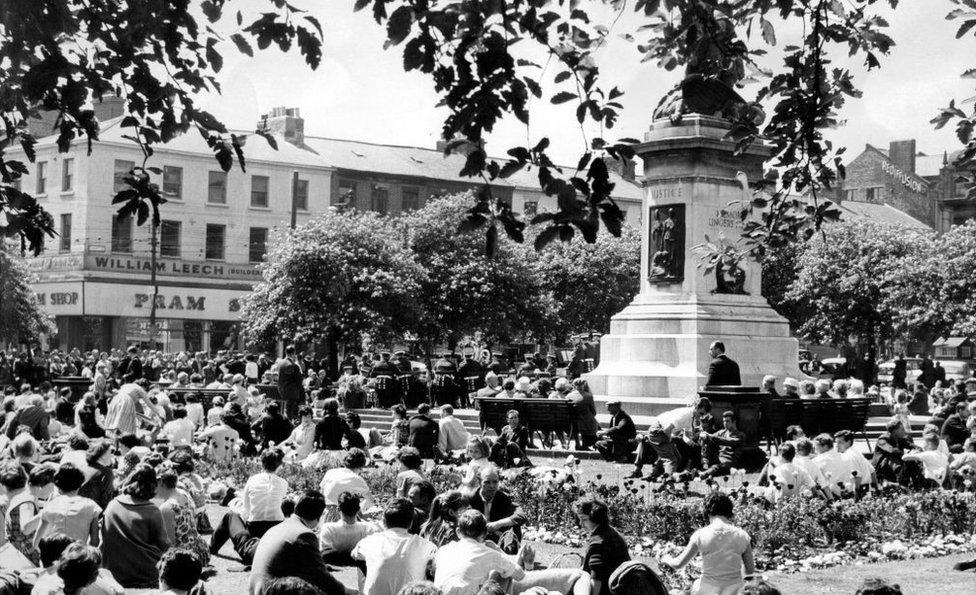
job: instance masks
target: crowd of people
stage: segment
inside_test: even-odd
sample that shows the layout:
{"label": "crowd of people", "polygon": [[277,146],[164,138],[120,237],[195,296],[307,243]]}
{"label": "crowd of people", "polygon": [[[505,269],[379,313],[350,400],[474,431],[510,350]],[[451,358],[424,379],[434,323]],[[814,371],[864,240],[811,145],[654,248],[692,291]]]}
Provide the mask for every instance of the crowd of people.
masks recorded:
{"label": "crowd of people", "polygon": [[[610,460],[634,460],[638,471],[651,464],[653,480],[693,472],[706,479],[728,473],[735,466],[742,435],[728,411],[717,422],[707,398],[660,416],[642,436],[619,402],[608,403],[612,423],[602,430],[592,396],[584,379],[553,375],[553,359],[530,356],[518,370],[465,357],[459,364],[444,356],[434,366],[423,395],[410,397],[420,379],[397,376],[407,368],[401,353],[345,360],[337,380],[289,346],[280,359],[236,353],[171,355],[132,347],[125,352],[55,354],[40,377],[29,358],[4,359],[4,416],[0,430],[0,557],[4,562],[0,580],[31,593],[120,593],[132,588],[151,588],[168,595],[199,589],[214,557],[229,547],[249,570],[248,593],[307,593],[387,595],[465,595],[507,593],[621,594],[667,592],[652,568],[630,558],[627,542],[611,525],[606,504],[590,496],[576,503],[576,516],[588,539],[581,568],[546,568],[536,562],[534,550],[521,539],[526,517],[501,482],[501,469],[532,467],[528,452],[532,439],[514,409],[500,433],[471,434],[453,412],[474,397],[510,396],[568,400],[576,412],[575,447],[594,448]],[[851,436],[804,438],[799,429],[763,474],[779,497],[815,489],[832,498],[844,465],[856,466],[849,489],[862,489],[860,481],[903,480],[914,463],[930,480],[928,468],[943,443],[913,453],[895,426],[877,444],[874,465],[854,456]],[[679,569],[700,554],[703,571],[692,593],[777,592],[757,579],[748,535],[733,525],[732,501],[717,491],[702,502],[708,524],[695,533],[684,552],[660,562]],[[245,458],[259,459],[262,471],[220,496],[228,511],[212,526],[203,462],[224,462]],[[377,458],[395,462],[401,467],[393,494],[372,494],[361,472]],[[424,473],[430,462],[460,465],[464,475],[458,488],[439,494]],[[295,492],[279,472],[285,464],[323,471],[319,489]],[[363,428],[354,409],[365,402],[387,407],[392,417],[389,432]],[[710,384],[738,384],[738,369],[716,342]],[[972,428],[958,394],[952,394],[948,428]],[[61,375],[87,378],[83,392],[51,383]],[[333,570],[343,567],[356,568],[357,585],[342,584]],[[962,459],[976,466],[973,438],[965,438]],[[328,470],[327,460],[343,462]]]}

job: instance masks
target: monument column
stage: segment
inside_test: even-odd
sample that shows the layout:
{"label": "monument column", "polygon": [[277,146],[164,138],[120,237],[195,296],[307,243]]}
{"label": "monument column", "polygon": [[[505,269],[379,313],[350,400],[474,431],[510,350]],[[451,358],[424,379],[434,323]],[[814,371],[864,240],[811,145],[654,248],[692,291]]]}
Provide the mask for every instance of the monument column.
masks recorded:
{"label": "monument column", "polygon": [[742,222],[734,202],[752,199],[745,182],[761,178],[769,149],[758,143],[736,156],[733,143],[723,139],[730,126],[722,119],[690,113],[676,124],[667,119],[654,121],[637,151],[644,163],[645,193],[641,215],[642,241],[640,291],[629,306],[612,318],[610,333],[602,338],[600,365],[586,377],[597,399],[621,399],[630,413],[653,414],[690,402],[705,381],[710,360],[708,345],[715,340],[724,341],[728,355],[739,363],[743,384],[757,386],[765,374],[800,377],[798,366],[798,342],[790,336],[788,322],[774,311],[761,295],[761,266],[749,259],[736,268],[705,273],[699,266],[702,253],[694,248],[708,241],[733,246],[739,242]]}

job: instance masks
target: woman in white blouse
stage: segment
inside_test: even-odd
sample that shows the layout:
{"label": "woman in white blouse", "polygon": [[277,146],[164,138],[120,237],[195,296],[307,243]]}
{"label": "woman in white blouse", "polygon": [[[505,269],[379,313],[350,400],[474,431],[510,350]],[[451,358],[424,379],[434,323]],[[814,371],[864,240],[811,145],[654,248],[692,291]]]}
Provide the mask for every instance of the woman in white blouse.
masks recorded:
{"label": "woman in white blouse", "polygon": [[264,451],[261,455],[261,463],[264,471],[256,474],[249,478],[244,487],[242,497],[242,517],[246,524],[249,532],[253,537],[260,537],[273,526],[285,519],[280,507],[289,489],[288,482],[276,474],[277,469],[281,466],[284,456],[280,449],[274,448]]}

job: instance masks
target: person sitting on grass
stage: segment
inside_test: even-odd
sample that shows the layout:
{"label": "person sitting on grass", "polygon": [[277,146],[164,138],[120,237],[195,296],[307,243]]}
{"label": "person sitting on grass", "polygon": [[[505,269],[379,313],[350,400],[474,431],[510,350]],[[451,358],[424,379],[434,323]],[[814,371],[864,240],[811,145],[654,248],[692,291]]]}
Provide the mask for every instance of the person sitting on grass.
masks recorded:
{"label": "person sitting on grass", "polygon": [[356,544],[366,536],[378,531],[379,527],[375,523],[359,520],[360,508],[360,498],[356,493],[344,492],[339,496],[338,508],[341,515],[340,520],[322,523],[318,533],[319,545],[326,563],[333,566],[357,566],[365,570],[365,566],[351,557],[351,553]]}
{"label": "person sitting on grass", "polygon": [[923,450],[907,453],[903,457],[903,461],[917,461],[922,464],[925,487],[932,488],[940,487],[944,482],[948,472],[949,456],[939,450],[939,437],[935,435],[929,435],[924,438],[923,445]]}
{"label": "person sitting on grass", "polygon": [[366,595],[392,595],[398,593],[403,586],[410,582],[424,579],[427,568],[437,551],[437,546],[423,537],[409,534],[408,530],[413,521],[414,509],[410,501],[402,498],[396,498],[387,504],[384,514],[385,530],[365,536],[351,549],[351,558],[365,563],[365,581],[361,591]]}
{"label": "person sitting on grass", "polygon": [[700,437],[704,446],[704,450],[707,454],[706,468],[699,474],[704,480],[728,475],[732,467],[737,466],[739,462],[742,447],[745,441],[745,434],[737,429],[733,411],[725,411],[722,415],[723,429],[715,433],[701,432]]}
{"label": "person sitting on grass", "polygon": [[477,589],[487,581],[491,572],[496,571],[505,579],[522,580],[525,576],[524,564],[534,555],[530,547],[524,545],[515,558],[485,543],[488,532],[488,521],[479,510],[468,510],[459,516],[458,529],[459,541],[442,546],[436,553],[434,583],[444,595],[469,595],[477,592]]}
{"label": "person sitting on grass", "polygon": [[188,550],[180,548],[171,548],[164,553],[157,566],[159,574],[159,595],[188,595],[199,582],[203,571],[203,566],[197,555]]}
{"label": "person sitting on grass", "polygon": [[497,544],[504,551],[511,554],[518,550],[522,537],[522,527],[527,520],[521,508],[505,490],[499,487],[500,481],[498,470],[492,467],[482,469],[480,476],[481,483],[480,489],[471,496],[469,500],[470,507],[483,513],[488,520],[488,540]]}
{"label": "person sitting on grass", "polygon": [[853,482],[848,488],[857,495],[868,489],[875,483],[874,468],[864,455],[854,448],[854,434],[849,430],[840,430],[834,434],[835,443],[837,451],[841,453],[842,459],[850,466]]}
{"label": "person sitting on grass", "polygon": [[413,484],[427,480],[422,471],[423,460],[418,450],[412,447],[403,447],[397,455],[397,459],[400,465],[401,469],[396,478],[396,485],[395,496],[401,498],[407,498],[410,488]]}
{"label": "person sitting on grass", "polygon": [[524,467],[532,466],[527,454],[531,442],[528,428],[521,423],[518,411],[513,409],[507,412],[507,424],[502,429],[497,439],[491,447],[490,459],[501,468]]}
{"label": "person sitting on grass", "polygon": [[582,569],[589,573],[591,595],[610,595],[610,577],[621,564],[630,560],[629,550],[625,540],[610,524],[608,507],[603,501],[591,496],[579,499],[574,504],[574,510],[582,528],[589,536]]}
{"label": "person sitting on grass", "polygon": [[785,443],[780,447],[779,453],[782,463],[776,466],[771,472],[770,477],[771,485],[767,496],[773,503],[781,499],[806,493],[816,488],[814,481],[802,467],[794,463],[796,449],[793,444]]}
{"label": "person sitting on grass", "polygon": [[663,556],[661,562],[678,570],[689,563],[699,553],[702,559],[702,574],[693,585],[689,595],[735,594],[744,589],[747,580],[751,580],[755,572],[755,564],[750,536],[742,529],[733,525],[733,502],[727,495],[720,491],[712,491],[703,499],[702,508],[709,525],[694,531],[683,553],[676,556]]}
{"label": "person sitting on grass", "polygon": [[[43,571],[39,576],[31,593],[39,595],[51,595],[64,592],[67,583],[59,574],[59,561],[69,547],[85,547],[65,534],[56,532],[45,535],[40,541],[38,546]],[[93,583],[88,584],[90,588],[84,592],[98,593],[102,595],[124,595],[124,589],[114,578],[108,569],[98,569],[101,557],[94,566],[97,574]],[[85,564],[76,564],[72,562],[67,566],[85,566]]]}
{"label": "person sitting on grass", "polygon": [[362,449],[354,448],[346,452],[344,456],[344,466],[328,470],[324,475],[320,483],[320,489],[325,498],[328,509],[324,520],[330,521],[339,519],[338,508],[339,496],[344,492],[359,494],[364,508],[368,509],[373,506],[373,499],[369,486],[360,474],[367,464],[367,455]]}

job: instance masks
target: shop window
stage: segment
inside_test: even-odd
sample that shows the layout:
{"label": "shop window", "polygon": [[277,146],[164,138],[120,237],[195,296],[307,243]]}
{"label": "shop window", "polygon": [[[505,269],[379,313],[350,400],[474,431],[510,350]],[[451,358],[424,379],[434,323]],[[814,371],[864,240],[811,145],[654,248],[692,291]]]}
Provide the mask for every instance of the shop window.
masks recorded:
{"label": "shop window", "polygon": [[227,186],[227,176],[226,172],[220,171],[208,171],[208,203],[217,204],[226,204],[227,200],[226,194]]}
{"label": "shop window", "polygon": [[43,161],[39,161],[36,166],[37,175],[36,184],[36,194],[41,195],[46,193],[47,162]]}
{"label": "shop window", "polygon": [[373,211],[384,215],[388,213],[388,209],[389,189],[385,186],[374,184],[371,191],[371,196],[370,209]]}
{"label": "shop window", "polygon": [[62,168],[61,191],[66,192],[73,190],[73,180],[74,158],[65,158],[62,162]]}
{"label": "shop window", "polygon": [[206,237],[205,258],[209,260],[223,260],[225,257],[225,242],[226,226],[221,224],[207,224],[206,229]]}
{"label": "shop window", "polygon": [[170,220],[162,220],[160,226],[160,256],[176,258],[180,257],[181,229],[181,222]]}
{"label": "shop window", "polygon": [[303,180],[299,179],[296,184],[294,201],[295,201],[295,210],[308,211],[308,202],[309,184],[308,180]]}
{"label": "shop window", "polygon": [[114,160],[113,187],[113,196],[129,186],[127,184],[124,180],[124,177],[130,173],[135,166],[134,161],[122,160]]}
{"label": "shop window", "polygon": [[253,175],[251,178],[251,207],[267,208],[269,203],[268,197],[269,191],[269,178],[266,176]]}
{"label": "shop window", "polygon": [[181,167],[169,166],[164,166],[163,171],[163,192],[166,197],[177,200],[182,200],[182,175],[183,171]]}
{"label": "shop window", "polygon": [[419,192],[419,188],[402,188],[402,206],[401,210],[404,212],[412,211],[420,208]]}
{"label": "shop window", "polygon": [[119,253],[132,253],[132,218],[128,216],[122,217],[113,214],[112,225],[111,251]]}
{"label": "shop window", "polygon": [[249,262],[255,263],[263,261],[266,251],[267,238],[268,232],[267,228],[250,228],[249,235]]}
{"label": "shop window", "polygon": [[62,214],[60,217],[60,237],[59,248],[60,252],[70,252],[71,248],[71,238],[72,216],[71,214]]}

